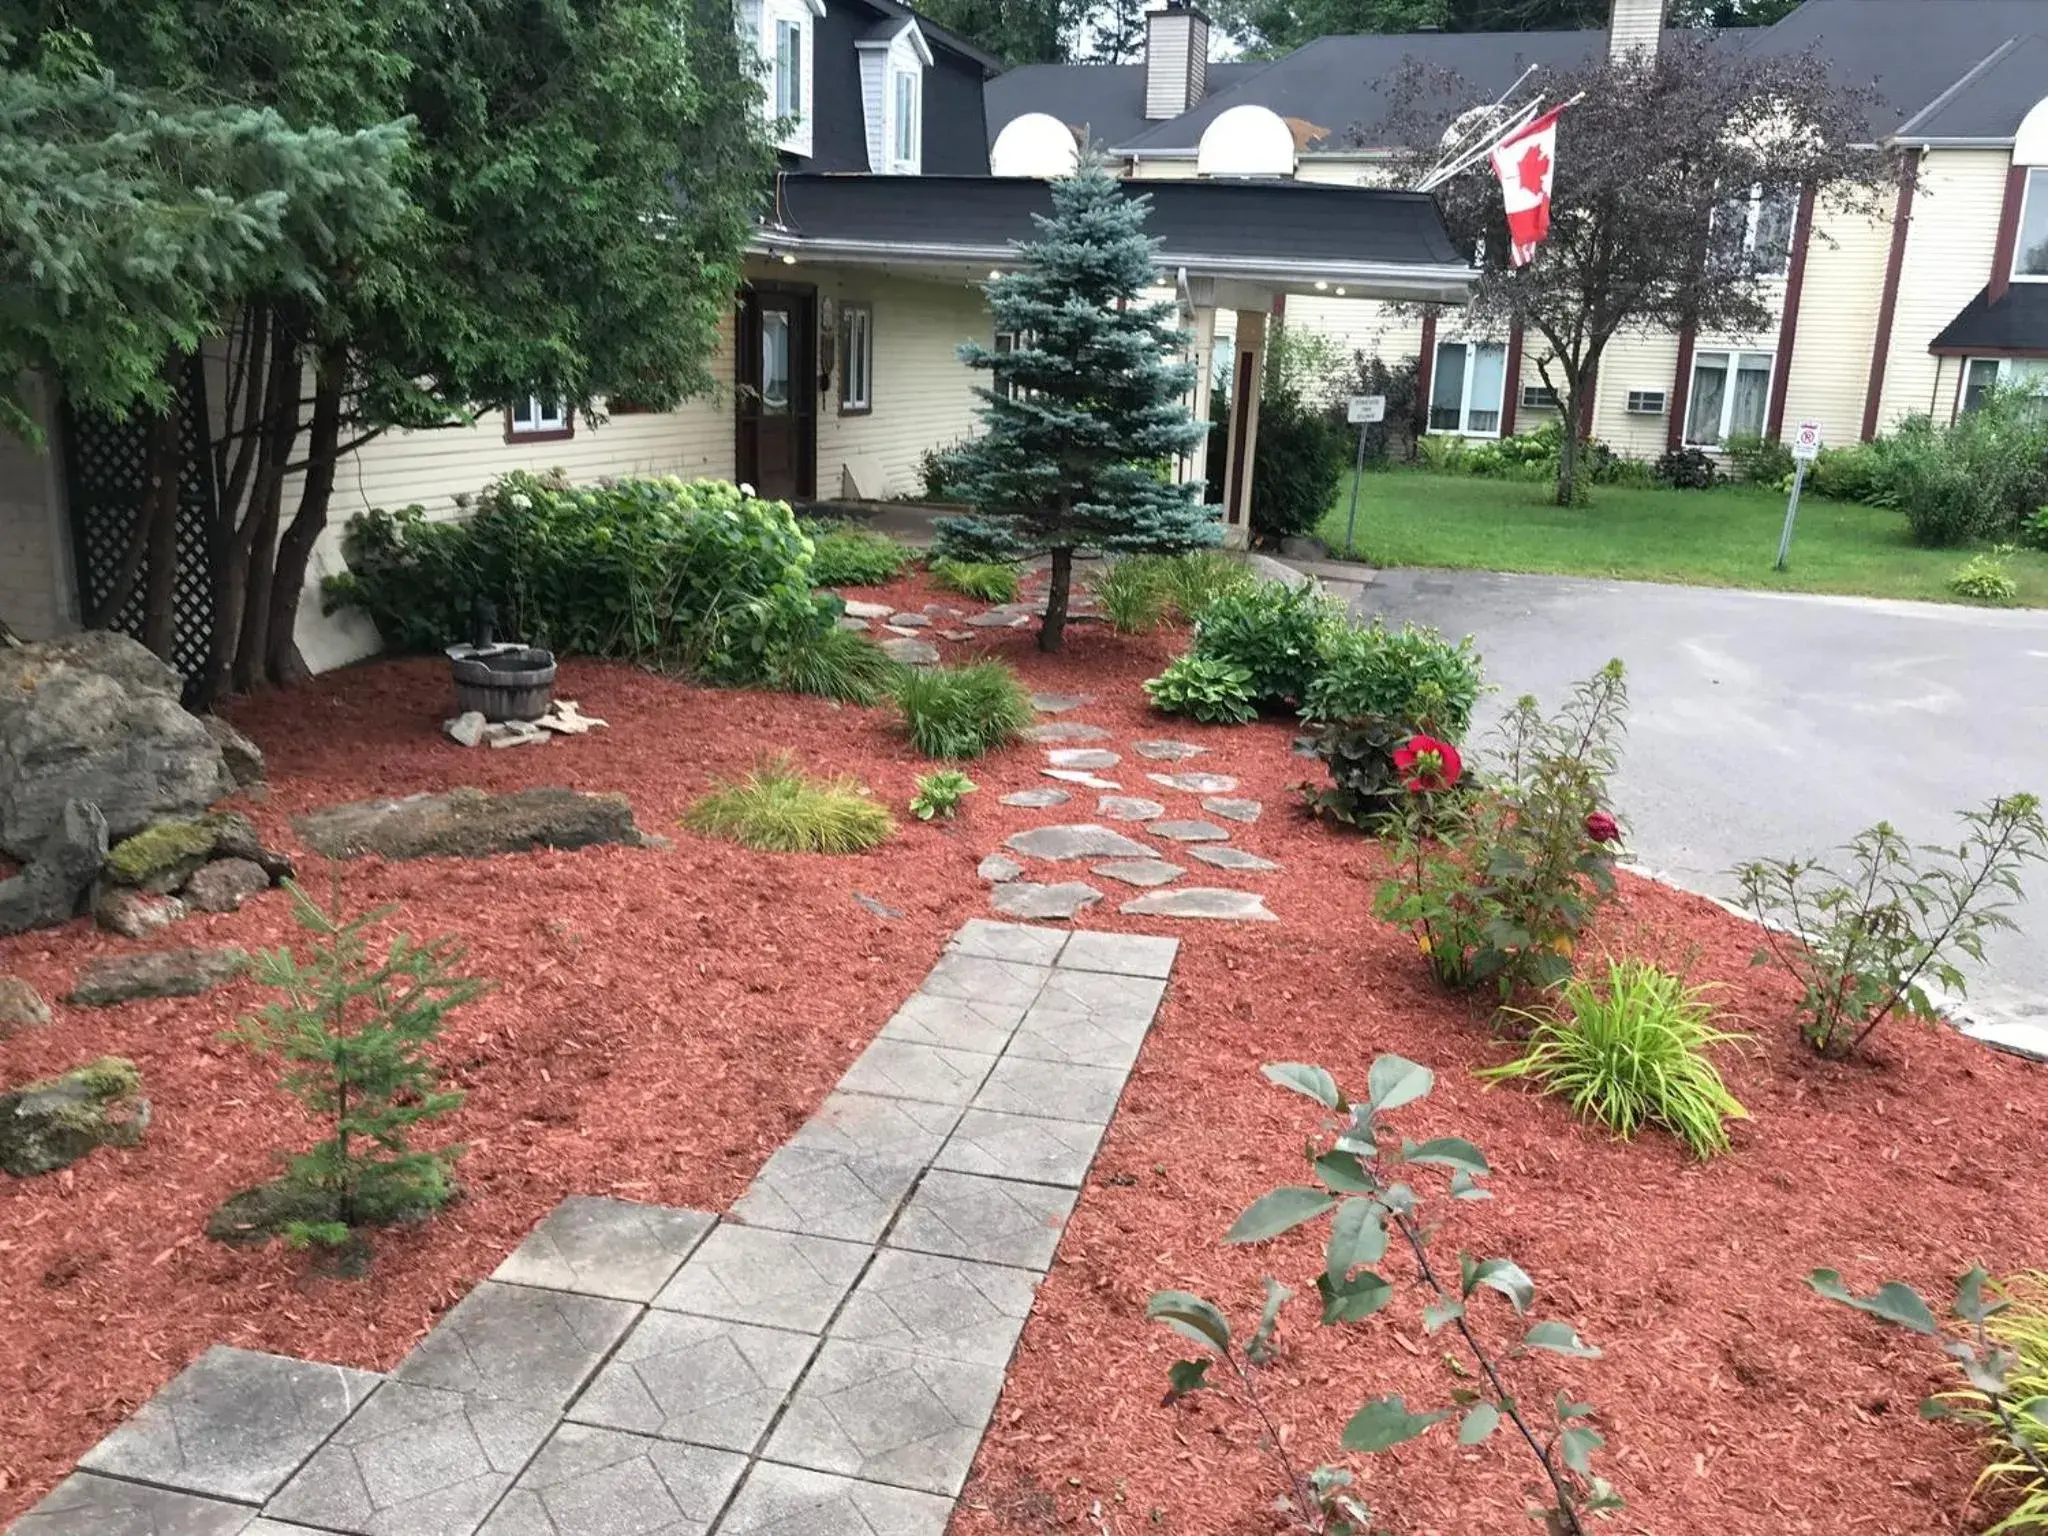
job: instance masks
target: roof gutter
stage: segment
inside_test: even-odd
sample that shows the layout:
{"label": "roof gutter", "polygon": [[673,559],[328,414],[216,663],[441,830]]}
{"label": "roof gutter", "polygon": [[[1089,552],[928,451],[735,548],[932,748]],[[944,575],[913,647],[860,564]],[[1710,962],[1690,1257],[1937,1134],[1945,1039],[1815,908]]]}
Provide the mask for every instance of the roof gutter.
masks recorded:
{"label": "roof gutter", "polygon": [[1887,139],[1887,145],[1910,148],[1931,149],[2011,149],[2015,142],[2014,136],[1993,137],[1973,136],[1922,136],[1899,133]]}

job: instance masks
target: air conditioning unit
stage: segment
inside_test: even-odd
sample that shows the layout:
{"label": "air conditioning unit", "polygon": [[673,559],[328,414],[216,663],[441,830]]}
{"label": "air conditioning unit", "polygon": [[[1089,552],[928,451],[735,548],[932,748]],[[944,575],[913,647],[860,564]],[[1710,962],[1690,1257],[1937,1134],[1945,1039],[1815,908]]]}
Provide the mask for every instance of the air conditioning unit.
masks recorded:
{"label": "air conditioning unit", "polygon": [[1662,390],[1631,390],[1627,392],[1625,408],[1627,414],[1661,416],[1666,412],[1667,392]]}
{"label": "air conditioning unit", "polygon": [[1555,390],[1548,386],[1537,384],[1524,384],[1521,389],[1520,401],[1521,408],[1527,410],[1554,410],[1558,408],[1558,400]]}

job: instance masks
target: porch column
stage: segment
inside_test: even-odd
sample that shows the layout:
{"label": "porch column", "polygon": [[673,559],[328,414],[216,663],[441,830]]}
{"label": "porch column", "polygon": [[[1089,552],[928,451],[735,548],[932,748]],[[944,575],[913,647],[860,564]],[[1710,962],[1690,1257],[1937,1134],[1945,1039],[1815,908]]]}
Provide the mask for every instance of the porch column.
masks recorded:
{"label": "porch column", "polygon": [[1253,473],[1256,457],[1258,417],[1268,315],[1264,309],[1252,310],[1241,309],[1236,312],[1236,348],[1231,405],[1230,435],[1225,480],[1225,540],[1227,547],[1242,548],[1248,545]]}
{"label": "porch column", "polygon": [[[1197,370],[1190,407],[1193,418],[1206,427],[1210,418],[1215,340],[1215,307],[1204,305],[1194,309],[1189,356]],[[1181,457],[1179,483],[1195,485],[1197,503],[1206,500],[1207,461],[1209,439],[1206,435]]]}

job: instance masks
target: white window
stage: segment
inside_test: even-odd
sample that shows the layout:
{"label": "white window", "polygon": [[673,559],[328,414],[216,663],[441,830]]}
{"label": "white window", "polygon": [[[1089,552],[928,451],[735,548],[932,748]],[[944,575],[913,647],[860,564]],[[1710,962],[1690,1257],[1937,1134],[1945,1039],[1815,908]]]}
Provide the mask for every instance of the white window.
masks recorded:
{"label": "white window", "polygon": [[1719,447],[1735,436],[1762,436],[1766,422],[1773,360],[1770,354],[1726,351],[1702,351],[1695,355],[1684,438],[1688,446]]}
{"label": "white window", "polygon": [[1432,377],[1428,426],[1431,432],[1451,432],[1469,436],[1498,437],[1505,382],[1505,346],[1501,343],[1448,341],[1438,343]]}
{"label": "white window", "polygon": [[1555,389],[1548,385],[1534,384],[1525,384],[1521,387],[1520,405],[1523,410],[1558,410],[1558,399]]}
{"label": "white window", "polygon": [[804,28],[800,20],[778,19],[774,25],[774,46],[772,60],[771,108],[776,117],[782,119],[800,119],[803,113]]}
{"label": "white window", "polygon": [[2024,192],[2011,276],[2015,280],[2048,280],[2048,167],[2037,167],[2029,171]]}
{"label": "white window", "polygon": [[521,401],[514,402],[508,413],[508,436],[514,438],[540,436],[567,436],[573,432],[573,423],[563,401],[537,396],[530,396]]}
{"label": "white window", "polygon": [[1966,363],[1960,409],[1963,414],[1978,410],[1994,387],[2011,388],[2030,387],[2040,402],[2039,410],[2048,415],[2048,359],[1974,358]]}
{"label": "white window", "polygon": [[865,305],[845,305],[841,311],[841,369],[840,410],[844,415],[870,411],[873,357],[873,323],[871,307]]}
{"label": "white window", "polygon": [[1629,389],[1625,396],[1625,412],[1629,414],[1652,415],[1662,416],[1666,408],[1666,392],[1660,389]]}
{"label": "white window", "polygon": [[913,167],[919,162],[921,131],[919,107],[919,78],[909,71],[898,71],[893,76],[892,99],[893,120],[892,155],[898,166]]}
{"label": "white window", "polygon": [[1721,204],[1712,214],[1711,233],[1717,252],[1728,265],[1738,265],[1760,276],[1783,276],[1788,270],[1799,197],[1791,191],[1753,186],[1746,193]]}

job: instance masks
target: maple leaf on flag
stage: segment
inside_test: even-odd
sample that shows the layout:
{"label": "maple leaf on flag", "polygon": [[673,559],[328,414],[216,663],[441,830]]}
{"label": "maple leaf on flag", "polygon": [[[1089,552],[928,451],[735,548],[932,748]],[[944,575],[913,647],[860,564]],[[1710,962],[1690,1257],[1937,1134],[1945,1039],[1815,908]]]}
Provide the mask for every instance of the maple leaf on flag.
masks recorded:
{"label": "maple leaf on flag", "polygon": [[1545,190],[1546,178],[1551,163],[1540,143],[1531,143],[1517,164],[1517,173],[1521,186],[1533,195],[1542,196]]}

